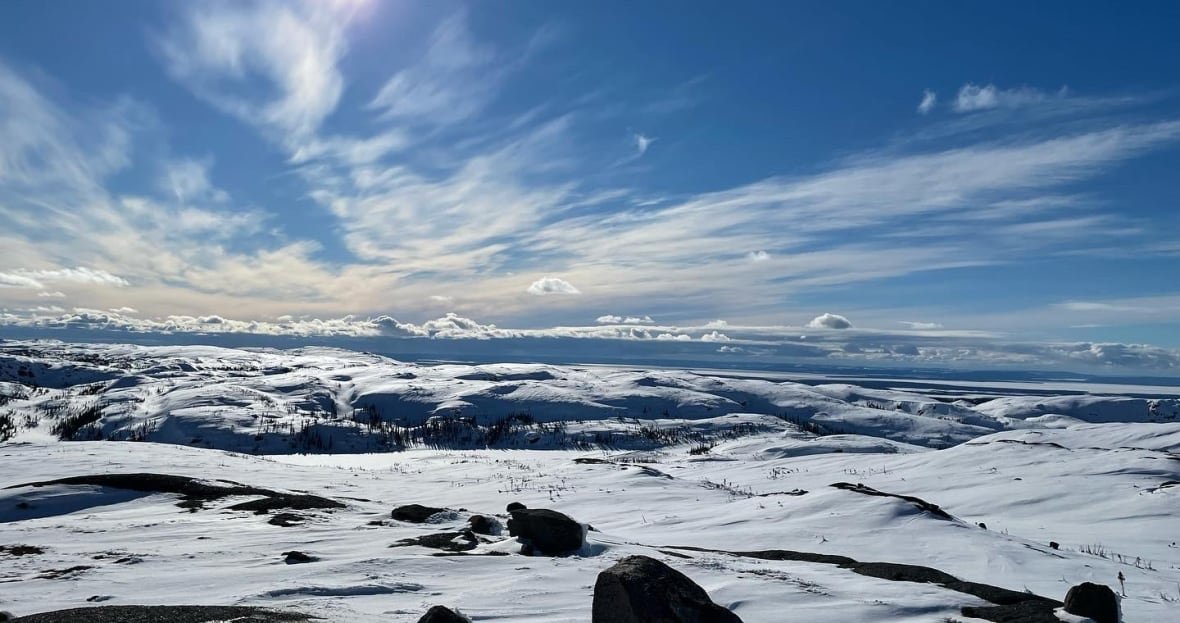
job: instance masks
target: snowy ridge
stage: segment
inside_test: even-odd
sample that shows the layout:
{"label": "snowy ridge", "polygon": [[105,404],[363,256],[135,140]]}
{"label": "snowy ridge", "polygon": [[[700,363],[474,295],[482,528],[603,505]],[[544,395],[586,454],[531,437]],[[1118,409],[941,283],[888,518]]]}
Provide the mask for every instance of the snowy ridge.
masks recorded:
{"label": "snowy ridge", "polygon": [[[247,452],[322,451],[345,452],[397,449],[415,441],[479,445],[487,436],[450,427],[442,434],[410,430],[446,417],[473,427],[501,426],[513,416],[518,423],[564,423],[562,434],[518,427],[493,439],[508,447],[521,442],[520,432],[534,445],[540,433],[549,442],[582,445],[644,426],[620,424],[620,420],[696,420],[746,413],[775,416],[818,432],[860,434],[929,447],[946,447],[1001,430],[1058,427],[1083,422],[1174,422],[1180,414],[1180,399],[1109,396],[1019,396],[926,394],[834,384],[809,385],[797,382],[715,376],[687,371],[519,364],[469,365],[418,365],[367,354],[324,348],[260,351],[191,346],[163,347],[8,342],[0,345],[0,413],[7,413],[16,439],[43,439],[46,435],[74,439],[131,439],[184,444]],[[579,434],[567,434],[572,422]]]}

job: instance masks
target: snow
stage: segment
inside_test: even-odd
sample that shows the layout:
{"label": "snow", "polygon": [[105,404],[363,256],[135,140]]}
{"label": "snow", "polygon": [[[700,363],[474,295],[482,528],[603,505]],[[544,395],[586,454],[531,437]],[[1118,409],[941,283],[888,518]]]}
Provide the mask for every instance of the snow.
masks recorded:
{"label": "snow", "polygon": [[[414,621],[433,604],[456,606],[477,621],[589,621],[594,577],[621,557],[638,553],[658,558],[682,571],[749,623],[791,621],[970,621],[958,609],[987,602],[932,584],[887,581],[828,564],[764,560],[673,548],[683,546],[732,551],[787,549],[933,567],[964,579],[1061,599],[1070,586],[1087,580],[1114,586],[1121,571],[1126,578],[1125,618],[1129,621],[1171,621],[1180,595],[1180,484],[1180,427],[1173,398],[990,395],[952,402],[940,394],[706,375],[686,371],[513,364],[424,366],[337,350],[255,351],[209,348],[0,343],[0,414],[12,412],[18,429],[0,448],[0,488],[0,509],[0,545],[40,545],[45,553],[15,556],[0,551],[0,609],[19,614],[102,603],[256,605],[294,609],[335,621]],[[83,485],[16,486],[89,473],[171,473],[326,496],[347,504],[342,510],[294,511],[308,520],[290,528],[268,524],[266,516],[228,509],[241,497],[210,500],[203,509],[179,508],[178,496]],[[582,552],[566,558],[524,557],[514,539],[493,536],[465,556],[439,556],[422,546],[389,547],[402,539],[459,529],[472,512],[500,518],[511,501],[560,511],[594,527]],[[410,443],[397,452],[366,452],[374,434],[353,415],[371,405],[411,426],[458,411],[473,420],[454,446]],[[51,429],[80,406],[95,406],[96,420],[76,436],[124,439],[130,431],[155,443],[58,440]],[[334,436],[335,452],[298,453],[283,426],[307,420]],[[492,446],[471,441],[477,431],[512,413],[528,413],[535,424],[522,424]],[[420,526],[390,520],[390,509],[410,502],[453,509]],[[831,487],[842,481],[937,504],[952,517],[944,520],[904,500]],[[282,553],[295,549],[318,560],[286,565]],[[51,380],[19,376],[21,366]],[[597,436],[610,444],[572,444]]]}

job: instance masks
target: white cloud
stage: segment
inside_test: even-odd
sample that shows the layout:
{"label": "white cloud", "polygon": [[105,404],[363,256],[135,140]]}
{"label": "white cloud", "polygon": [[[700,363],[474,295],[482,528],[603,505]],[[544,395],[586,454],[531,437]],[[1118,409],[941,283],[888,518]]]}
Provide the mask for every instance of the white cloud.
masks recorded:
{"label": "white cloud", "polygon": [[851,322],[845,317],[840,315],[828,313],[825,313],[811,320],[806,326],[815,329],[847,329],[852,327]]}
{"label": "white cloud", "polygon": [[139,314],[138,310],[134,308],[123,306],[125,307],[113,308],[108,311],[113,313],[120,314]]}
{"label": "white cloud", "polygon": [[433,33],[426,53],[418,62],[394,74],[384,85],[370,103],[369,108],[380,110],[384,117],[412,124],[444,125],[466,120],[482,110],[494,97],[501,75],[494,50],[476,43],[468,31],[466,14],[460,13],[444,21]]}
{"label": "white cloud", "polygon": [[[85,267],[34,270],[26,269],[18,269],[0,273],[0,287],[25,288],[29,289],[44,290],[47,283],[67,282],[71,283],[122,287],[130,285],[127,280],[104,270]],[[64,294],[55,291],[39,293],[39,296],[62,298]]]}
{"label": "white cloud", "polygon": [[657,139],[637,132],[632,136],[638,156],[644,155],[652,143],[654,143]]}
{"label": "white cloud", "polygon": [[164,174],[161,183],[163,190],[175,196],[177,202],[182,204],[198,201],[207,200],[215,202],[223,202],[228,200],[228,195],[223,190],[215,188],[210,180],[209,173],[211,162],[192,159],[180,159],[166,163],[164,167]]}
{"label": "white cloud", "polygon": [[16,273],[0,272],[0,288],[15,288],[38,289],[44,288],[44,284],[29,276]]}
{"label": "white cloud", "polygon": [[961,113],[998,108],[1015,108],[1043,102],[1053,97],[1065,97],[1067,91],[1063,89],[1053,96],[1029,87],[1022,87],[1004,90],[998,88],[992,84],[982,86],[969,83],[960,88],[953,106],[954,110]]}
{"label": "white cloud", "polygon": [[567,281],[554,277],[544,277],[532,283],[526,290],[529,294],[538,295],[549,295],[553,294],[566,295],[576,295],[581,293],[577,288]]}
{"label": "white cloud", "polygon": [[922,98],[916,110],[921,114],[925,115],[932,111],[936,104],[937,100],[937,94],[933,91],[929,89],[924,90]]}
{"label": "white cloud", "polygon": [[[441,311],[433,294],[440,280],[462,295],[463,310],[496,309],[499,318],[527,318],[536,302],[520,295],[519,276],[542,266],[587,292],[594,309],[662,309],[664,304],[704,305],[701,313],[769,317],[792,293],[819,286],[842,286],[925,271],[1002,262],[1128,236],[1127,219],[1094,201],[1069,221],[996,208],[1036,201],[1180,138],[1180,122],[1125,124],[1111,118],[1047,128],[1031,134],[928,151],[930,142],[857,154],[818,172],[770,177],[741,186],[687,196],[668,194],[655,203],[628,200],[650,195],[648,189],[621,189],[586,177],[583,116],[547,102],[504,124],[496,96],[510,55],[474,40],[460,15],[437,29],[422,60],[395,67],[371,114],[384,117],[363,137],[325,136],[328,119],[341,101],[348,12],[328,3],[185,4],[183,21],[157,43],[173,77],[215,106],[261,128],[263,135],[284,149],[311,198],[339,221],[323,231],[325,245],[293,239],[259,212],[172,204],[217,195],[210,161],[177,156],[178,169],[162,171],[166,196],[123,196],[106,190],[109,175],[128,166],[139,125],[129,122],[134,106],[88,114],[64,110],[0,64],[0,223],[2,266],[101,266],[134,287],[115,296],[97,287],[70,288],[71,301],[104,309],[128,304],[152,314],[183,312],[198,317],[233,310],[243,315],[372,313],[395,299],[402,315]],[[970,105],[1017,103],[1007,91],[977,86]],[[354,260],[336,253],[338,230]],[[585,211],[587,196],[610,206]],[[12,289],[5,296],[24,305],[24,293]],[[262,26],[279,33],[247,37]],[[977,226],[984,211],[996,227]],[[429,149],[406,150],[429,139]]]}
{"label": "white cloud", "polygon": [[[238,320],[215,315],[207,316],[172,315],[161,319],[140,318],[112,311],[78,308],[66,313],[55,307],[26,310],[23,314],[0,313],[0,325],[44,330],[46,336],[54,336],[53,330],[107,331],[168,334],[191,333],[208,335],[231,334],[340,338],[348,348],[374,349],[358,339],[514,340],[512,348],[524,350],[541,344],[536,339],[560,337],[582,340],[613,340],[612,353],[650,357],[652,349],[628,350],[627,342],[675,342],[679,353],[745,355],[778,361],[793,361],[801,358],[873,364],[940,365],[991,367],[1117,370],[1148,370],[1168,374],[1180,374],[1180,350],[1143,345],[1100,342],[1040,343],[1003,342],[995,336],[977,332],[902,333],[867,329],[848,331],[824,331],[801,338],[797,326],[729,326],[725,334],[702,327],[683,327],[655,332],[636,326],[559,327],[544,329],[505,329],[451,313],[419,324],[401,321],[386,315],[368,318],[346,316],[337,318],[281,317],[275,322]],[[564,352],[574,357],[577,346]]]}
{"label": "white cloud", "polygon": [[265,0],[253,3],[188,3],[178,26],[155,41],[172,77],[214,106],[249,123],[259,123],[287,141],[297,142],[311,135],[337,105],[345,84],[336,64],[347,50],[343,29],[357,7],[337,2],[284,2]]}
{"label": "white cloud", "polygon": [[450,296],[438,295],[429,295],[429,300],[435,303],[446,304],[450,304],[454,302],[454,298]]}
{"label": "white cloud", "polygon": [[630,325],[649,324],[653,324],[654,320],[649,315],[639,316],[621,316],[608,314],[608,315],[599,316],[595,321],[600,324],[625,324]]}
{"label": "white cloud", "polygon": [[130,285],[126,279],[104,270],[80,266],[73,268],[54,269],[46,270],[21,270],[16,272],[38,281],[49,282],[69,282],[73,283],[124,287]]}
{"label": "white cloud", "polygon": [[906,325],[913,330],[932,330],[943,329],[943,324],[932,322],[908,321],[898,321],[902,324]]}
{"label": "white cloud", "polygon": [[708,333],[701,335],[699,339],[704,342],[727,342],[731,340],[727,335],[714,330]]}
{"label": "white cloud", "polygon": [[37,296],[43,298],[65,298],[66,294],[62,292],[58,291],[42,291],[37,293]]}

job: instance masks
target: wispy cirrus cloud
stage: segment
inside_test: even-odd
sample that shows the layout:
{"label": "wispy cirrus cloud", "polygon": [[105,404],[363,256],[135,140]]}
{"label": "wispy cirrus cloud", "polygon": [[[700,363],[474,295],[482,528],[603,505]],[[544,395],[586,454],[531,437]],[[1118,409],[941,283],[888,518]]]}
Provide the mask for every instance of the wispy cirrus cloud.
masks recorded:
{"label": "wispy cirrus cloud", "polygon": [[641,156],[645,154],[649,148],[657,139],[646,135],[642,133],[634,133],[632,136],[634,142],[637,155]]}
{"label": "wispy cirrus cloud", "polygon": [[924,115],[930,113],[935,107],[937,103],[937,94],[933,91],[929,89],[926,89],[917,107],[917,112]]}
{"label": "wispy cirrus cloud", "polygon": [[335,110],[345,83],[336,64],[348,48],[343,30],[358,7],[349,3],[327,2],[264,2],[191,4],[183,8],[184,15],[174,28],[153,38],[170,74],[200,97],[225,112],[250,123],[261,123],[283,141],[299,141],[315,133],[324,119]]}
{"label": "wispy cirrus cloud", "polygon": [[[131,191],[108,182],[113,173],[146,165],[133,146],[140,133],[166,134],[131,120],[146,108],[121,98],[86,116],[0,64],[0,113],[7,145],[0,145],[0,214],[13,226],[0,237],[11,267],[50,271],[85,265],[128,281],[118,300],[92,283],[66,286],[72,302],[106,310],[129,306],[157,315],[169,304],[198,319],[236,308],[244,315],[379,313],[394,299],[411,318],[453,309],[475,317],[494,309],[498,320],[536,318],[537,293],[572,293],[547,279],[554,275],[582,296],[546,298],[545,310],[649,310],[658,317],[680,306],[702,317],[777,314],[799,294],[849,287],[931,271],[1001,264],[1130,240],[1153,224],[1130,220],[1080,188],[1121,164],[1180,142],[1180,121],[1090,116],[1082,123],[1049,124],[1007,133],[944,132],[942,140],[865,150],[800,171],[787,170],[687,192],[648,187],[645,180],[611,168],[621,150],[643,155],[656,139],[628,129],[627,115],[673,114],[686,108],[627,110],[622,105],[531,90],[508,91],[513,72],[534,60],[529,50],[479,39],[462,12],[421,28],[431,33],[419,50],[412,39],[372,85],[352,83],[344,68],[356,15],[342,3],[261,2],[185,4],[174,26],[153,33],[152,42],[168,74],[200,100],[255,130],[288,167],[273,174],[292,182],[286,193],[255,206],[217,185],[218,161],[208,156],[173,155],[154,161],[155,183]],[[972,112],[1058,101],[1059,93],[969,85],[947,104],[925,92],[918,112],[946,106]],[[279,216],[298,210],[319,210],[314,226],[285,228]],[[615,153],[596,152],[594,138],[602,119],[618,119],[607,139]],[[986,115],[932,115],[924,124],[935,129]],[[682,89],[700,101],[709,83],[697,79]],[[37,215],[45,208],[56,218],[51,229]],[[7,287],[7,298],[29,288]]]}
{"label": "wispy cirrus cloud", "polygon": [[424,55],[415,62],[391,76],[372,99],[369,108],[380,112],[381,117],[413,125],[444,125],[469,119],[481,111],[495,96],[504,71],[496,50],[473,40],[468,30],[466,13],[459,13],[446,19],[434,30]]}
{"label": "wispy cirrus cloud", "polygon": [[964,113],[997,108],[1016,108],[1045,102],[1052,99],[1066,98],[1068,90],[1064,87],[1055,93],[1048,93],[1029,87],[1019,87],[1008,89],[997,88],[994,84],[980,85],[969,83],[961,87],[951,107],[957,112]]}

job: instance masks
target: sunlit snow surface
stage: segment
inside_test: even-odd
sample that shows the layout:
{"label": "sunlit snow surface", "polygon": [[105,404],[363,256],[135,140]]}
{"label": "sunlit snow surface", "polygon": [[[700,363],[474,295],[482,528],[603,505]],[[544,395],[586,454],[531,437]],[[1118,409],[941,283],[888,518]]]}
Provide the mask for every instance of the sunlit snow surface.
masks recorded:
{"label": "sunlit snow surface", "polygon": [[[286,528],[267,523],[268,516],[226,509],[242,498],[221,498],[194,512],[177,507],[178,496],[90,486],[0,488],[0,546],[31,545],[45,552],[14,557],[0,549],[0,609],[20,614],[100,604],[249,604],[296,610],[338,621],[414,621],[432,604],[454,605],[477,621],[589,621],[595,575],[626,554],[652,555],[683,571],[746,621],[968,621],[958,609],[986,602],[938,586],[873,579],[827,564],[768,561],[670,549],[674,545],[736,550],[788,549],[934,567],[962,578],[1061,599],[1071,585],[1088,580],[1117,587],[1119,571],[1126,577],[1125,617],[1129,621],[1174,621],[1180,593],[1180,483],[1180,430],[1175,399],[1109,396],[961,394],[726,377],[688,372],[537,365],[415,366],[369,355],[324,349],[256,352],[196,347],[77,346],[3,343],[0,353],[0,411],[16,421],[15,437],[0,446],[0,487],[86,474],[156,472],[313,493],[348,504],[334,511],[297,511],[307,522]],[[582,555],[560,558],[523,557],[511,538],[484,544],[468,556],[441,557],[425,547],[387,547],[404,538],[460,528],[469,513],[502,514],[510,501],[559,510],[594,526]],[[374,412],[409,429],[433,416],[463,414],[482,427],[523,412],[538,422],[567,420],[562,437],[522,425],[487,450],[414,446],[398,452],[366,453],[378,434],[361,417]],[[392,507],[412,503],[466,510],[422,526],[388,520]],[[835,482],[852,482],[938,504],[954,518],[942,520],[903,501],[833,488]],[[56,440],[54,427],[81,408],[97,419],[77,429],[75,437],[144,438],[163,443]],[[295,454],[290,432],[309,423],[333,439],[334,453]],[[300,549],[319,560],[287,566],[281,553]],[[616,442],[605,449],[571,443],[606,433]],[[663,441],[643,437],[652,427],[679,431]],[[579,457],[611,459],[611,463],[577,463]]]}

